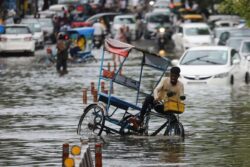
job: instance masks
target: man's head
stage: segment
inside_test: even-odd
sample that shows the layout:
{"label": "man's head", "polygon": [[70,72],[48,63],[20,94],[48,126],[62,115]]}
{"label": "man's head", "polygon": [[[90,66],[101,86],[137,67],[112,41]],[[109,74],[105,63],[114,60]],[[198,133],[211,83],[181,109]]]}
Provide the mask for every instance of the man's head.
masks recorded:
{"label": "man's head", "polygon": [[172,85],[176,85],[180,74],[180,68],[178,67],[172,67],[170,71],[170,80]]}

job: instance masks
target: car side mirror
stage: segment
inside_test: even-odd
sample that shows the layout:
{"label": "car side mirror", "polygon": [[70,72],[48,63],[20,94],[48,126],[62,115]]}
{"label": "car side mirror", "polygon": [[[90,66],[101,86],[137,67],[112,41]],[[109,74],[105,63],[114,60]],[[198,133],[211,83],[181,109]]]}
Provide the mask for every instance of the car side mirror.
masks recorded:
{"label": "car side mirror", "polygon": [[177,66],[177,65],[179,61],[178,59],[173,59],[171,62],[172,66]]}
{"label": "car side mirror", "polygon": [[239,64],[240,62],[240,60],[239,59],[235,59],[234,61],[233,59],[233,64]]}
{"label": "car side mirror", "polygon": [[225,45],[227,40],[229,39],[230,35],[230,33],[228,32],[224,32],[220,35],[218,44],[221,45]]}

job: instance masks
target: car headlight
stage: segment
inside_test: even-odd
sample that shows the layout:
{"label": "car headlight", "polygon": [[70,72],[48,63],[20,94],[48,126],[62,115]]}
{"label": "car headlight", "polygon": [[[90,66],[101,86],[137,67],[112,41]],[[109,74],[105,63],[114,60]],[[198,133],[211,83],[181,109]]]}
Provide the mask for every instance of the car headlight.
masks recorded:
{"label": "car headlight", "polygon": [[159,27],[159,32],[161,33],[165,33],[165,28],[161,27],[160,29]]}
{"label": "car headlight", "polygon": [[214,76],[214,78],[223,78],[228,77],[229,73],[230,72],[224,72],[226,73],[221,73]]}

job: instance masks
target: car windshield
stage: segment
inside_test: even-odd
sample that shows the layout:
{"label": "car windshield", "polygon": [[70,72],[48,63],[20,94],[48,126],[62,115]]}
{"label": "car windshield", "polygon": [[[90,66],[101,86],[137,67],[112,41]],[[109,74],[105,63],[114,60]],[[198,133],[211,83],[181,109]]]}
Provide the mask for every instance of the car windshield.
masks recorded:
{"label": "car windshield", "polygon": [[239,38],[236,39],[229,39],[227,42],[226,46],[232,47],[233,48],[237,50],[238,52],[241,44],[241,42],[245,39]]}
{"label": "car windshield", "polygon": [[41,32],[42,31],[41,28],[40,24],[29,24],[29,26],[32,32]]}
{"label": "car windshield", "polygon": [[246,42],[243,43],[242,52],[245,53],[250,53],[250,41]]}
{"label": "car windshield", "polygon": [[219,28],[215,28],[215,35],[216,37],[220,37],[220,35],[224,32],[226,32],[231,29]]}
{"label": "car windshield", "polygon": [[230,36],[233,37],[241,37],[250,36],[250,29],[236,29],[238,30],[234,30],[230,32]]}
{"label": "car windshield", "polygon": [[208,29],[209,28],[188,28],[185,30],[185,34],[188,36],[203,35],[209,35],[210,33]]}
{"label": "car windshield", "polygon": [[180,64],[183,65],[223,65],[227,64],[228,59],[228,55],[227,51],[223,50],[199,50],[197,51],[188,51],[185,55],[183,59],[181,60]]}
{"label": "car windshield", "polygon": [[6,27],[5,30],[5,34],[30,34],[29,29],[26,27]]}
{"label": "car windshield", "polygon": [[133,18],[115,18],[114,21],[114,23],[119,24],[134,24],[135,23],[135,19]]}
{"label": "car windshield", "polygon": [[51,20],[39,20],[39,22],[42,28],[43,27],[47,27],[45,26],[52,27],[53,27],[53,24]]}
{"label": "car windshield", "polygon": [[153,15],[149,16],[149,17],[148,21],[154,23],[155,23],[169,22],[169,16],[167,15],[157,14],[159,15]]}

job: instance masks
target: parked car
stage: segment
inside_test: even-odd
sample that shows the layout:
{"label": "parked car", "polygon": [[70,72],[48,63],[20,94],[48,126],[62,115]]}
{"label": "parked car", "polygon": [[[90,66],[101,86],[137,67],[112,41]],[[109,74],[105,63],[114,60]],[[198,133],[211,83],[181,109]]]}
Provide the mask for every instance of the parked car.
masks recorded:
{"label": "parked car", "polygon": [[233,29],[222,33],[220,36],[219,40],[218,45],[226,45],[227,40],[232,37],[250,37],[250,28],[235,28],[237,29]]}
{"label": "parked car", "polygon": [[157,30],[157,26],[158,27],[162,24],[163,27],[170,27],[168,28],[172,29],[172,26],[170,20],[170,16],[161,12],[148,12],[150,13],[146,13],[144,23],[144,33],[143,31],[144,37],[145,39],[149,39],[153,37],[154,37],[155,34]]}
{"label": "parked car", "polygon": [[165,14],[168,14],[169,15],[171,11],[169,7],[170,1],[166,0],[157,0],[153,6],[153,8],[152,12],[161,12]]}
{"label": "parked car", "polygon": [[71,27],[73,28],[80,27],[84,27],[86,23],[85,22],[88,17],[89,16],[84,15],[80,15],[82,14],[75,16],[71,22]]}
{"label": "parked car", "polygon": [[43,49],[45,44],[44,36],[44,32],[42,30],[41,25],[37,19],[33,19],[29,18],[27,19],[23,19],[21,20],[21,24],[25,24],[29,26],[31,31],[32,31],[33,35],[33,39],[35,40],[35,44],[36,48],[40,48]]}
{"label": "parked car", "polygon": [[248,40],[246,39],[250,40],[250,36],[248,37],[233,37],[228,39],[226,43],[226,46],[232,47],[234,49],[238,51],[240,50],[240,46],[242,41],[244,40]]}
{"label": "parked car", "polygon": [[219,40],[220,36],[223,32],[225,32],[229,31],[233,29],[237,29],[234,27],[217,27],[213,29],[214,44],[218,45]]}
{"label": "parked car", "polygon": [[44,40],[46,41],[51,40],[53,44],[54,43],[56,42],[56,38],[54,30],[54,26],[53,22],[51,18],[39,18],[38,20],[41,26],[41,28],[44,33]]}
{"label": "parked car", "polygon": [[33,40],[32,33],[29,27],[29,26],[22,24],[13,24],[9,25],[6,25],[5,28],[4,33],[0,35],[0,53],[13,53],[22,52],[27,53],[32,56],[34,56],[35,50],[35,41]]}
{"label": "parked car", "polygon": [[184,84],[206,84],[231,85],[235,84],[235,81],[249,83],[249,61],[242,60],[242,58],[236,50],[226,46],[201,46],[199,47],[194,47],[189,49],[185,51],[180,60],[172,60],[172,64],[180,67],[181,71],[180,78]]}
{"label": "parked car", "polygon": [[111,35],[114,37],[118,32],[121,27],[128,26],[131,34],[131,38],[132,40],[136,40],[141,37],[142,33],[142,28],[138,26],[138,24],[136,22],[136,16],[131,14],[127,14],[129,15],[119,15],[114,17],[113,23],[111,29]]}
{"label": "parked car", "polygon": [[212,33],[209,27],[206,23],[184,23],[182,24],[176,28],[176,32],[173,34],[172,39],[174,42],[175,46],[177,50],[184,50],[188,49],[192,47],[206,45],[212,45],[214,44],[213,37]]}
{"label": "parked car", "polygon": [[238,25],[239,25],[240,21],[238,20],[221,20],[217,21],[213,24],[215,24],[215,27],[234,27]]}
{"label": "parked car", "polygon": [[108,12],[106,13],[102,13],[96,14],[90,17],[84,22],[83,22],[82,26],[91,26],[96,22],[102,18],[104,21],[107,28],[107,31],[110,32],[111,28],[111,26],[113,22],[114,17],[120,14],[121,13],[112,12]]}
{"label": "parked car", "polygon": [[240,47],[239,52],[242,57],[250,57],[250,39],[246,40],[243,40],[241,43]]}

